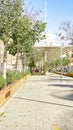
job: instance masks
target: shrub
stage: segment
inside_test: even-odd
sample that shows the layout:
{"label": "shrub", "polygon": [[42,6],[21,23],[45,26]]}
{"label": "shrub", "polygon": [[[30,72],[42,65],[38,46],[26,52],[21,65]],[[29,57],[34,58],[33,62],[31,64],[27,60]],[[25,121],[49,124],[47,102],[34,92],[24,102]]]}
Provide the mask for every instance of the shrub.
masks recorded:
{"label": "shrub", "polygon": [[29,75],[30,75],[30,71],[26,71],[24,74],[24,76]]}
{"label": "shrub", "polygon": [[30,71],[26,71],[25,73],[21,72],[23,73],[19,72],[17,72],[15,76],[15,79],[18,80],[24,77],[25,76],[30,74]]}
{"label": "shrub", "polygon": [[18,80],[24,77],[23,74],[24,73],[18,72],[15,74],[15,79]]}
{"label": "shrub", "polygon": [[6,84],[8,85],[15,81],[15,75],[14,71],[7,71],[7,72]]}
{"label": "shrub", "polygon": [[11,84],[12,83],[16,80],[18,80],[24,77],[26,75],[24,73],[18,72],[15,73],[14,71],[7,71],[7,76],[6,81],[7,85]]}
{"label": "shrub", "polygon": [[2,75],[0,75],[0,90],[4,88],[6,83],[6,87],[7,86],[12,83],[16,80],[18,80],[22,78],[26,75],[30,74],[30,72],[28,71],[24,73],[18,72],[15,73],[14,71],[7,71],[6,78],[6,80],[3,79]]}
{"label": "shrub", "polygon": [[5,86],[5,81],[2,76],[1,74],[0,77],[0,90],[4,88]]}

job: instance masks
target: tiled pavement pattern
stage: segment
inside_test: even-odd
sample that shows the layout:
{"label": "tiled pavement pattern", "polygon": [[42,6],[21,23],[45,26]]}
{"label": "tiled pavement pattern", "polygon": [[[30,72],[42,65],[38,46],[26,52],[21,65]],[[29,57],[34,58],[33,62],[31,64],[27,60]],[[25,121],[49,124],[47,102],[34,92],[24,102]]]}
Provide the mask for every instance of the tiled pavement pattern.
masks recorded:
{"label": "tiled pavement pattern", "polygon": [[73,130],[73,78],[66,77],[62,77],[62,83],[60,80],[60,76],[53,74],[50,73],[50,74],[42,76],[31,76],[27,82],[23,84],[17,92],[0,108],[0,113],[4,112],[2,113],[4,114],[0,116],[0,130]]}

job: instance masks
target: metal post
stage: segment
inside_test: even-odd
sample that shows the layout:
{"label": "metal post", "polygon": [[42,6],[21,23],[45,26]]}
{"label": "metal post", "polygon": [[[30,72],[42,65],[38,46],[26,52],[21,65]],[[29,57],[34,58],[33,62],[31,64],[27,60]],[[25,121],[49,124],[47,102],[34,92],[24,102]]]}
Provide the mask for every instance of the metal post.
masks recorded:
{"label": "metal post", "polygon": [[[62,50],[63,52],[62,47],[63,49],[63,43],[61,43],[61,57],[60,55],[61,61],[61,76],[60,77],[61,83],[63,79],[62,78],[62,64],[63,54]],[[60,38],[60,40],[64,40],[64,36],[62,36],[61,31],[58,35]]]}
{"label": "metal post", "polygon": [[60,79],[62,83],[62,44],[61,46],[61,72]]}

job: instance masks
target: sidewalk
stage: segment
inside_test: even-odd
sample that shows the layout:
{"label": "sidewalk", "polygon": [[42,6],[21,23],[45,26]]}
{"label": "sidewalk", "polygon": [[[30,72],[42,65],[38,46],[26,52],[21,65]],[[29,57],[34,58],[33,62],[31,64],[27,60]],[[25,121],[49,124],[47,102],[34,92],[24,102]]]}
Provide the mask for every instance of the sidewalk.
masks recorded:
{"label": "sidewalk", "polygon": [[53,74],[50,73],[49,75],[39,76],[31,76],[29,80],[21,86],[19,90],[0,108],[0,130],[73,130],[73,78],[66,77],[62,76],[62,82],[61,80],[61,76]]}

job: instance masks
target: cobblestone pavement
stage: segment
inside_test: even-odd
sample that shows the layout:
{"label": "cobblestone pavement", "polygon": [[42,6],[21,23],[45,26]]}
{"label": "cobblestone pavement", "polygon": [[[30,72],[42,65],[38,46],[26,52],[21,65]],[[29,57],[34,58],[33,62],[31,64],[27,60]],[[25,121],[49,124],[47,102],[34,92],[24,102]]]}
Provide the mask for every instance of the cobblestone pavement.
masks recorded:
{"label": "cobblestone pavement", "polygon": [[50,74],[42,76],[31,76],[27,82],[23,84],[17,92],[0,108],[0,113],[3,113],[1,114],[0,115],[0,130],[73,130],[73,78],[66,77],[62,77],[62,80],[62,81],[60,80],[61,76],[60,76],[53,74],[50,73]]}

